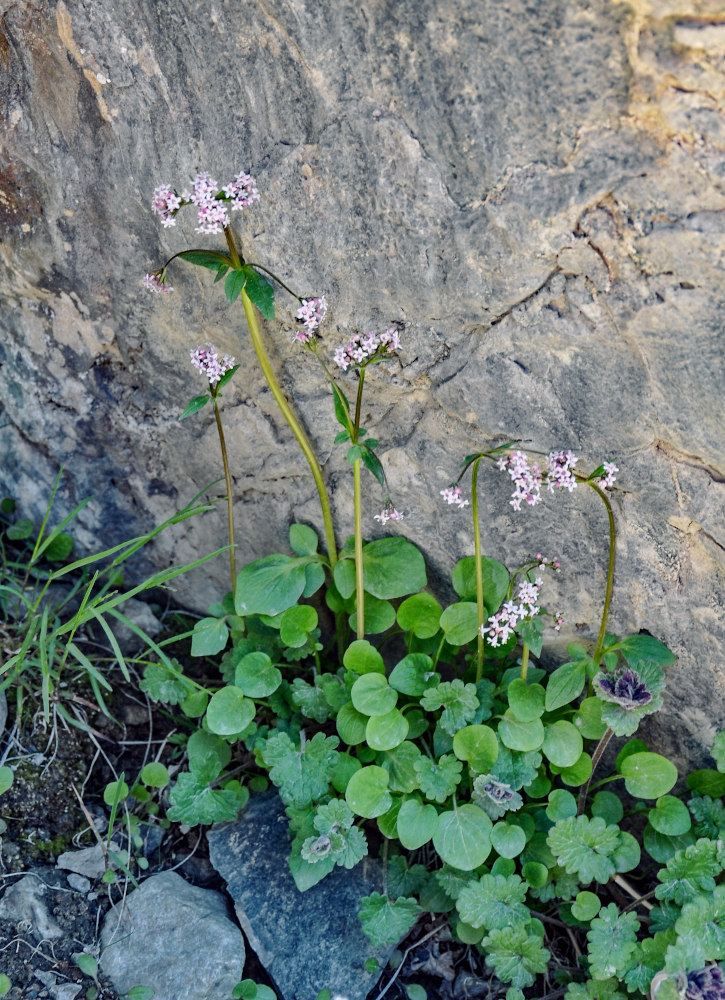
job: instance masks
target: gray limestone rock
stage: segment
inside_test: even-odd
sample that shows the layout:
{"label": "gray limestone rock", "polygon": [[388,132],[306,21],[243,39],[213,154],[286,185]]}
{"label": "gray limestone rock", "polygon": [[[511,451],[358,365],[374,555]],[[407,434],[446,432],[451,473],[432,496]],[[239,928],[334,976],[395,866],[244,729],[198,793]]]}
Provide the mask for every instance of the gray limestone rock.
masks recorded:
{"label": "gray limestone rock", "polygon": [[365,971],[364,962],[374,954],[383,967],[390,953],[375,952],[362,932],[358,916],[361,898],[382,889],[382,870],[379,862],[367,857],[350,871],[337,867],[318,884],[302,893],[297,888],[288,867],[289,848],[288,821],[279,798],[275,795],[253,797],[238,821],[214,826],[207,835],[212,863],[225,880],[239,920],[251,945],[286,1000],[311,1000],[326,986],[334,996],[351,1000],[364,1000],[380,975]]}
{"label": "gray limestone rock", "polygon": [[166,872],[150,877],[128,896],[124,906],[113,909],[106,915],[101,934],[102,951],[100,965],[121,995],[135,986],[153,987],[155,1000],[228,1000],[233,988],[242,979],[245,951],[241,930],[228,918],[226,902],[219,893],[189,885],[175,872]]}
{"label": "gray limestone rock", "polygon": [[63,932],[51,914],[43,898],[48,887],[36,874],[27,874],[6,889],[0,901],[0,918],[15,924],[26,924],[27,932],[35,941],[56,940],[63,937]]}
{"label": "gray limestone rock", "polygon": [[[23,0],[2,6],[0,95],[7,119],[0,150],[2,437],[0,487],[39,523],[59,464],[67,469],[57,500],[57,518],[91,495],[73,530],[80,550],[98,549],[148,531],[222,474],[210,408],[180,423],[184,403],[203,389],[187,352],[207,337],[236,357],[242,368],[224,394],[223,411],[236,495],[238,563],[282,549],[290,520],[321,524],[315,492],[305,465],[261,378],[238,302],[230,307],[208,272],[175,262],[169,273],[175,294],[155,297],[141,288],[141,275],[190,245],[224,249],[223,238],[197,235],[192,217],[164,230],[149,209],[152,192],[162,181],[183,187],[199,169],[224,182],[240,169],[252,171],[262,200],[233,220],[244,250],[302,294],[325,292],[330,303],[323,347],[326,356],[355,329],[378,329],[397,320],[404,326],[401,361],[371,370],[362,420],[380,446],[394,501],[412,515],[398,527],[425,549],[442,597],[454,562],[473,550],[468,515],[442,507],[438,492],[456,477],[462,456],[512,438],[540,451],[569,446],[589,469],[610,458],[621,468],[614,499],[621,542],[611,629],[621,634],[647,629],[676,651],[675,689],[658,721],[676,758],[702,758],[708,740],[725,719],[725,691],[717,667],[725,656],[725,576],[722,331],[725,318],[725,124],[714,94],[722,92],[721,43],[712,16],[721,14],[721,0],[532,2],[528,0],[346,0],[324,5],[295,0],[240,5],[180,1],[162,15],[153,0]],[[562,577],[544,597],[566,614],[560,645],[596,637],[606,560],[606,518],[581,492],[515,515],[505,479],[490,469],[482,478],[482,527],[486,552],[514,566],[543,548],[562,559]],[[334,449],[330,396],[313,359],[291,343],[296,303],[280,293],[276,320],[263,325],[271,360],[322,458],[341,542],[352,530],[351,478],[342,449]],[[225,543],[223,513],[217,509],[162,533],[132,572],[187,563]],[[203,611],[228,589],[223,559],[175,581],[175,598]],[[389,532],[367,518],[368,537]],[[368,482],[367,504],[374,511],[379,497]]]}

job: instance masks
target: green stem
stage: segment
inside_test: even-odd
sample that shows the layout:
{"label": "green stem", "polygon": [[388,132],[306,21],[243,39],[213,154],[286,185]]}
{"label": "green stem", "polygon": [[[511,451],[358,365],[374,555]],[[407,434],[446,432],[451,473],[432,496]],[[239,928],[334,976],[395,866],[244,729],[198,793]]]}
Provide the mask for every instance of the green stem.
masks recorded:
{"label": "green stem", "polygon": [[356,592],[356,606],[357,610],[356,623],[357,639],[363,639],[365,634],[364,619],[364,586],[363,563],[362,528],[361,479],[361,463],[358,458],[353,464],[354,484],[354,520],[355,554]]}
{"label": "green stem", "polygon": [[[364,619],[364,583],[363,560],[362,513],[361,475],[361,459],[356,459],[353,464],[354,482],[354,527],[355,549],[356,593],[356,621],[357,639],[363,639],[365,634]],[[365,369],[361,367],[359,374],[352,439],[353,446],[358,443]]]}
{"label": "green stem", "polygon": [[609,524],[609,552],[607,578],[604,603],[599,633],[595,650],[593,656],[594,662],[598,664],[601,658],[605,640],[607,621],[612,599],[616,549],[616,529],[612,506],[609,498],[605,492],[592,481],[586,480],[587,484],[599,495],[606,507]]}
{"label": "green stem", "polygon": [[530,652],[528,644],[524,642],[522,650],[521,667],[520,675],[521,679],[525,681],[527,677],[528,664],[529,660],[529,652]]}
{"label": "green stem", "polygon": [[474,541],[474,549],[478,628],[477,633],[477,657],[476,682],[480,681],[482,677],[484,652],[484,640],[482,632],[485,612],[484,603],[480,526],[478,514],[478,506],[477,485],[478,467],[482,457],[481,455],[473,462],[472,475],[472,510]]}
{"label": "green stem", "polygon": [[232,482],[226,446],[216,392],[212,391],[212,398],[216,423],[218,434],[225,477],[227,494],[227,511],[229,547],[229,555],[232,597],[235,598],[236,582],[235,537]]}
{"label": "green stem", "polygon": [[253,304],[243,289],[241,296],[251,338],[263,374],[281,412],[289,426],[307,461],[317,488],[323,518],[329,562],[332,569],[337,561],[337,551],[329,499],[320,467],[310,441],[290,407],[275,376],[265,349]]}

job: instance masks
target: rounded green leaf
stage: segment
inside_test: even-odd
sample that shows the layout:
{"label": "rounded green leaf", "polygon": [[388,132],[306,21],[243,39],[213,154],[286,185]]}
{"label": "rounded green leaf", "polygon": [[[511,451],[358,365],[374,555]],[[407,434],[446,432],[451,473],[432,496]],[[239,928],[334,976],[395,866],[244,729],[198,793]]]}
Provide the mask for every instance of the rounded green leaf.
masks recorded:
{"label": "rounded green leaf", "polygon": [[658,754],[649,752],[637,752],[627,757],[620,763],[619,772],[624,777],[626,790],[633,796],[648,799],[655,799],[665,794],[673,787],[677,780],[677,770],[674,764],[666,758]]}
{"label": "rounded green leaf", "polygon": [[426,586],[427,580],[423,556],[414,544],[399,536],[379,539],[365,545],[363,551],[363,583],[365,591],[380,599],[387,600],[403,597],[421,590]]}
{"label": "rounded green leaf", "polygon": [[[364,630],[366,634],[379,634],[386,631],[394,625],[396,617],[395,608],[389,601],[379,599],[366,593],[364,603]],[[357,614],[355,610],[350,614],[349,621],[351,629],[355,629],[357,624]]]}
{"label": "rounded green leaf", "polygon": [[404,715],[396,708],[384,715],[375,715],[368,720],[366,727],[366,741],[372,749],[380,751],[391,750],[404,742],[408,734],[408,723]]}
{"label": "rounded green leaf", "polygon": [[581,693],[586,682],[586,660],[581,659],[572,662],[566,663],[557,668],[550,676],[547,683],[545,705],[547,712],[552,712],[561,707],[574,701]]}
{"label": "rounded green leaf", "polygon": [[671,837],[659,833],[648,823],[644,829],[642,838],[644,847],[648,854],[658,863],[665,864],[678,852],[695,843],[695,837],[691,831],[680,837]]}
{"label": "rounded green leaf", "polygon": [[725,795],[725,774],[712,769],[700,769],[690,773],[686,780],[687,787],[692,791],[699,795],[708,795],[714,799]]}
{"label": "rounded green leaf", "polygon": [[180,704],[183,713],[189,718],[197,718],[205,714],[209,699],[209,693],[205,690],[195,690],[186,696]]}
{"label": "rounded green leaf", "polygon": [[504,746],[512,750],[525,752],[537,750],[542,746],[545,734],[544,726],[540,719],[536,719],[526,722],[518,719],[511,713],[507,711],[499,723],[498,734]]}
{"label": "rounded green leaf", "polygon": [[355,746],[364,742],[366,737],[366,728],[369,717],[360,713],[354,708],[353,703],[347,702],[339,711],[336,722],[337,731],[343,742],[350,746]]}
{"label": "rounded green leaf", "polygon": [[339,752],[337,762],[331,776],[331,782],[333,786],[340,794],[344,794],[350,779],[354,773],[361,769],[362,765],[358,759],[344,752]]}
{"label": "rounded green leaf", "polygon": [[440,619],[440,625],[444,632],[447,641],[450,645],[457,646],[466,645],[478,636],[478,619],[477,604],[469,602],[459,602],[448,607],[443,612]]}
{"label": "rounded green leaf", "polygon": [[654,808],[649,811],[648,819],[653,828],[659,833],[669,836],[680,836],[688,832],[691,827],[691,819],[689,811],[682,801],[670,795],[665,795],[658,799]]}
{"label": "rounded green leaf", "polygon": [[384,768],[374,765],[369,765],[362,768],[350,777],[345,794],[345,800],[352,811],[357,815],[367,818],[374,818],[388,811],[393,806],[393,800],[388,788],[389,777],[387,772]]}
{"label": "rounded green leaf", "polygon": [[0,795],[10,788],[14,779],[14,773],[10,767],[6,765],[2,765],[0,768]]}
{"label": "rounded green leaf", "polygon": [[591,812],[592,816],[600,816],[607,824],[616,825],[621,821],[624,813],[624,808],[620,798],[612,792],[606,791],[600,791],[594,796],[591,807]]}
{"label": "rounded green leaf", "polygon": [[403,630],[412,632],[417,638],[425,639],[433,637],[439,631],[441,612],[441,607],[437,600],[431,595],[426,593],[421,593],[413,595],[402,602],[398,609],[397,616],[398,623]]}
{"label": "rounded green leaf", "polygon": [[211,732],[223,736],[234,735],[244,730],[254,719],[256,712],[254,702],[245,697],[243,691],[234,685],[228,685],[215,693],[212,697],[207,708],[206,721]]}
{"label": "rounded green leaf", "polygon": [[4,973],[0,973],[0,997],[6,996],[10,991],[12,987],[12,982],[8,976]]}
{"label": "rounded green leaf", "polygon": [[273,554],[246,565],[238,574],[235,596],[235,609],[237,614],[243,616],[254,614],[274,616],[297,603],[305,588],[306,579],[304,559],[293,558],[280,554]]}
{"label": "rounded green leaf", "polygon": [[402,804],[402,799],[398,796],[394,796],[392,806],[384,813],[377,817],[377,824],[380,831],[387,839],[398,839],[397,824],[397,820]]}
{"label": "rounded green leaf", "polygon": [[486,725],[468,725],[457,732],[453,739],[453,751],[459,760],[467,761],[473,769],[481,773],[488,773],[498,757],[499,745],[495,732]]}
{"label": "rounded green leaf", "polygon": [[390,687],[385,676],[377,673],[368,673],[360,676],[353,685],[351,691],[351,697],[353,705],[357,711],[368,716],[377,716],[386,715],[394,709],[398,698],[398,693]]}
{"label": "rounded green leaf", "polygon": [[549,799],[549,803],[546,809],[546,816],[553,822],[571,817],[577,815],[577,800],[571,793],[563,789],[555,789],[550,794]]}
{"label": "rounded green leaf", "polygon": [[541,717],[544,711],[545,690],[540,684],[529,684],[519,676],[509,684],[507,692],[509,707],[516,718],[523,722],[527,722]]}
{"label": "rounded green leaf", "polygon": [[365,639],[361,639],[353,641],[345,652],[343,658],[343,664],[347,669],[359,674],[376,673],[385,674],[385,666],[382,656],[374,646]]}
{"label": "rounded green leaf", "polygon": [[235,674],[235,684],[248,698],[264,698],[272,694],[280,685],[282,681],[282,675],[278,668],[273,665],[269,656],[262,652],[255,651],[244,656],[236,667]]}
{"label": "rounded green leaf", "polygon": [[520,855],[526,844],[526,834],[519,826],[503,822],[497,822],[493,827],[490,835],[492,846],[502,858],[512,859]]}
{"label": "rounded green leaf", "polygon": [[103,795],[104,801],[108,806],[112,806],[124,799],[129,795],[129,785],[123,780],[109,782],[105,787]]}
{"label": "rounded green leaf", "polygon": [[479,943],[486,933],[485,927],[475,928],[459,919],[455,926],[456,935],[462,943],[471,945]]}
{"label": "rounded green leaf", "polygon": [[296,605],[287,609],[282,615],[280,622],[280,638],[284,645],[294,648],[304,645],[310,632],[317,626],[318,618],[316,610],[308,605]]}
{"label": "rounded green leaf", "polygon": [[[501,563],[488,557],[481,557],[481,563],[484,603],[486,610],[489,615],[497,611],[500,605],[506,596],[510,582],[510,575],[507,568]],[[453,587],[462,601],[475,601],[477,588],[476,581],[476,565],[474,556],[467,556],[458,561],[453,570],[452,577]]]}
{"label": "rounded green leaf", "polygon": [[142,782],[150,787],[157,788],[163,788],[169,783],[169,773],[165,765],[160,762],[156,761],[148,763],[142,770],[140,776]]}
{"label": "rounded green leaf", "polygon": [[98,975],[98,965],[93,955],[86,953],[76,953],[74,956],[78,968],[86,975],[92,978],[96,979]]}
{"label": "rounded green leaf", "polygon": [[[591,756],[587,752],[582,752],[575,764],[567,768],[556,768],[556,770],[564,783],[571,786],[577,787],[582,785],[590,778],[593,768],[593,764]],[[552,771],[555,770],[555,765],[551,764]]]}
{"label": "rounded green leaf", "polygon": [[196,622],[192,635],[191,656],[212,656],[223,650],[227,643],[229,631],[225,618],[207,617]]}
{"label": "rounded green leaf", "polygon": [[439,676],[433,669],[431,657],[425,654],[413,653],[406,656],[397,663],[390,675],[389,680],[389,685],[402,693],[414,697],[419,697],[434,684]]}
{"label": "rounded green leaf", "polygon": [[521,874],[530,887],[535,889],[542,888],[546,883],[548,879],[548,870],[545,865],[534,861],[525,863],[522,867]]}
{"label": "rounded green leaf", "polygon": [[398,837],[402,845],[408,850],[416,850],[431,840],[436,831],[438,815],[436,807],[429,803],[423,804],[417,796],[404,800],[397,818],[397,825]]}
{"label": "rounded green leaf", "polygon": [[571,722],[560,720],[546,726],[542,749],[544,754],[552,764],[563,768],[572,767],[580,758],[583,748],[583,741],[580,731]]}
{"label": "rounded green leaf", "polygon": [[289,531],[290,546],[297,555],[301,556],[314,555],[317,551],[319,541],[317,533],[309,526],[302,524],[292,524]]}
{"label": "rounded green leaf", "polygon": [[583,738],[600,740],[607,729],[607,725],[602,720],[602,711],[605,704],[598,698],[593,697],[582,700],[573,721]]}
{"label": "rounded green leaf", "polygon": [[601,902],[599,898],[595,893],[586,890],[578,893],[575,900],[572,904],[571,911],[575,918],[583,922],[588,922],[595,918],[601,909]]}
{"label": "rounded green leaf", "polygon": [[[415,790],[418,786],[418,780],[415,765],[416,760],[420,758],[421,753],[417,746],[409,740],[405,740],[400,744],[384,753],[376,761],[387,770],[390,776],[390,790],[394,792],[409,793]],[[406,722],[410,718],[406,715]]]}
{"label": "rounded green leaf", "polygon": [[492,822],[484,811],[475,805],[470,803],[439,814],[433,839],[435,849],[444,862],[464,871],[472,871],[485,861],[491,850],[490,834],[492,829]]}

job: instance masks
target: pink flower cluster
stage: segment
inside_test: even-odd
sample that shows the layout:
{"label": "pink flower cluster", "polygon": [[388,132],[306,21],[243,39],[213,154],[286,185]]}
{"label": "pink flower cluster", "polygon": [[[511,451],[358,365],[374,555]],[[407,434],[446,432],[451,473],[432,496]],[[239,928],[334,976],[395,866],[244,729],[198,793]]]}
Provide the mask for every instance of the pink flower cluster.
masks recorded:
{"label": "pink flower cluster", "polygon": [[193,203],[197,208],[198,224],[197,232],[205,233],[218,233],[229,224],[229,209],[227,203],[231,203],[231,210],[241,210],[260,198],[253,178],[245,173],[238,173],[233,181],[221,189],[215,180],[205,171],[195,177],[191,190],[185,190],[180,196],[168,185],[161,185],[155,189],[152,203],[153,211],[161,217],[162,225],[168,227],[176,224],[176,214],[182,206]]}
{"label": "pink flower cluster", "polygon": [[378,514],[374,515],[374,519],[379,520],[383,526],[390,520],[395,521],[402,520],[404,516],[402,513],[396,510],[391,501],[388,501],[384,509]]}
{"label": "pink flower cluster", "polygon": [[225,354],[220,357],[216,347],[208,342],[205,346],[200,346],[190,352],[191,363],[202,374],[207,377],[211,386],[215,386],[226,372],[234,367],[235,359]]}
{"label": "pink flower cluster", "polygon": [[448,504],[456,506],[461,509],[469,504],[469,501],[462,498],[462,492],[460,486],[452,486],[440,491],[440,494]]}
{"label": "pink flower cluster", "polygon": [[293,340],[303,343],[308,343],[316,336],[318,328],[324,319],[328,308],[325,296],[302,299],[302,303],[296,314],[296,318],[302,322],[304,328],[297,331]]}
{"label": "pink flower cluster", "polygon": [[[545,483],[549,491],[553,493],[556,489],[565,489],[571,492],[576,488],[577,482],[574,470],[578,458],[569,449],[549,453],[546,458],[544,469],[536,461],[530,464],[526,452],[514,451],[510,455],[501,457],[497,464],[502,471],[507,471],[515,487],[510,503],[514,510],[519,511],[523,502],[531,506],[540,502],[542,485]],[[599,478],[599,484],[604,488],[609,488],[614,484],[618,467],[612,463],[606,462],[602,465],[606,473]]]}
{"label": "pink flower cluster", "polygon": [[168,293],[173,291],[173,287],[163,281],[161,277],[158,273],[151,273],[144,276],[143,283],[146,288],[157,293]]}
{"label": "pink flower cluster", "polygon": [[355,334],[347,344],[340,347],[334,352],[334,361],[344,372],[351,366],[364,366],[373,360],[390,354],[401,347],[399,335],[395,329],[389,328],[380,334],[371,333],[363,334]]}
{"label": "pink flower cluster", "polygon": [[602,488],[607,489],[611,488],[616,480],[615,473],[619,471],[617,466],[613,463],[609,462],[603,462],[602,466],[606,474],[600,477],[599,484]]}
{"label": "pink flower cluster", "polygon": [[538,596],[543,580],[538,576],[533,583],[527,580],[520,582],[518,590],[518,604],[512,599],[504,603],[501,608],[496,614],[489,617],[488,624],[481,627],[481,634],[488,639],[489,644],[494,647],[505,644],[514,631],[515,626],[520,622],[537,615],[541,610],[538,604]]}

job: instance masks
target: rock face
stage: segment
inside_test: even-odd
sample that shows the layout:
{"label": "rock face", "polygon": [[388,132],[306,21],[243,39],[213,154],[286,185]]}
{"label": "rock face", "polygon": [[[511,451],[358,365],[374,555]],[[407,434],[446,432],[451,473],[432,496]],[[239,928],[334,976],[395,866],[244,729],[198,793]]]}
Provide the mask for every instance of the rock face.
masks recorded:
{"label": "rock face", "polygon": [[122,913],[116,908],[107,913],[101,933],[101,967],[121,995],[136,986],[150,986],[157,1000],[226,1000],[242,977],[245,955],[244,943],[240,929],[228,918],[226,902],[220,893],[190,885],[174,872],[166,872],[150,877],[129,895]]}
{"label": "rock face", "polygon": [[[313,481],[261,378],[238,302],[230,307],[209,272],[176,262],[169,273],[175,295],[153,296],[142,289],[141,275],[189,245],[223,249],[223,238],[194,234],[191,216],[164,230],[149,209],[152,192],[163,181],[182,188],[199,169],[227,182],[240,169],[255,175],[263,199],[234,222],[245,251],[303,294],[326,294],[331,304],[323,350],[331,352],[353,330],[402,323],[402,361],[379,366],[369,375],[363,423],[379,439],[394,501],[411,515],[399,528],[424,549],[439,583],[473,544],[468,514],[443,508],[438,495],[457,475],[463,455],[513,438],[538,451],[570,447],[589,470],[609,458],[621,468],[614,502],[621,540],[612,631],[651,630],[681,657],[671,677],[669,750],[696,759],[723,720],[724,493],[722,328],[725,321],[725,37],[720,0],[561,0],[543,5],[525,0],[377,0],[321,5],[289,0],[244,5],[182,1],[162,11],[152,0],[21,0],[0,6],[1,89],[6,121],[0,154],[2,433],[1,488],[39,521],[59,464],[67,467],[57,513],[93,494],[75,533],[87,549],[147,531],[221,475],[215,429],[209,408],[179,424],[180,409],[204,387],[188,362],[189,349],[210,338],[242,364],[222,403],[236,490],[240,561],[277,551],[291,519],[320,525]],[[566,640],[594,635],[604,584],[607,522],[592,493],[560,496],[517,515],[508,507],[507,479],[493,469],[482,475],[484,545],[488,553],[515,566],[540,549],[562,558],[563,577],[545,599],[564,610]],[[314,360],[291,343],[296,303],[279,295],[278,319],[264,324],[272,362],[322,457],[342,542],[351,529],[351,478],[342,449],[333,449],[330,398]],[[218,509],[161,535],[146,558],[157,567],[191,560],[224,544],[224,515]],[[219,561],[176,582],[176,597],[203,610],[226,589],[226,565]],[[368,504],[375,510],[380,499],[371,480]],[[368,516],[367,534],[386,533]]]}
{"label": "rock face", "polygon": [[302,893],[298,891],[288,867],[289,850],[288,821],[279,798],[275,794],[252,799],[238,822],[219,824],[208,832],[211,862],[225,880],[239,920],[249,941],[285,1000],[303,1000],[316,996],[326,986],[338,1000],[364,1000],[380,975],[366,971],[364,962],[373,955],[384,968],[392,948],[376,953],[364,935],[358,918],[361,898],[382,889],[382,864],[367,857],[350,871],[337,867],[323,881]]}

